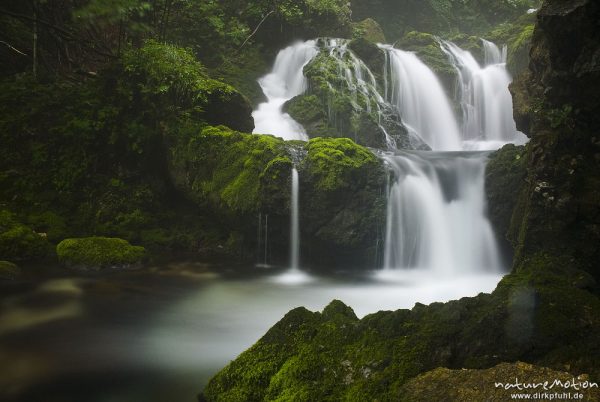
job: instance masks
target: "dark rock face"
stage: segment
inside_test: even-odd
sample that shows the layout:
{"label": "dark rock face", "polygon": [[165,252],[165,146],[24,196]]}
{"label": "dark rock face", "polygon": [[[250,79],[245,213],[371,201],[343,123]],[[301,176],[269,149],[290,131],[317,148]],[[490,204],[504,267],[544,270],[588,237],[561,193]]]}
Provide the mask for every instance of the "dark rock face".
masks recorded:
{"label": "dark rock face", "polygon": [[[517,146],[510,144],[491,154],[486,169],[485,187],[488,205],[488,215],[500,243],[506,254],[510,252],[516,241],[518,234],[511,231],[512,216],[517,202],[515,194],[519,194],[524,186],[527,173],[526,151],[524,146]],[[518,225],[519,221],[513,224]]]}
{"label": "dark rock face", "polygon": [[314,138],[306,146],[307,154],[300,166],[300,204],[303,260],[311,267],[375,268],[378,264],[377,256],[381,254],[380,248],[383,244],[383,233],[385,225],[385,183],[386,173],[380,160],[368,150],[345,138]]}
{"label": "dark rock face", "polygon": [[598,278],[600,231],[600,143],[597,129],[600,125],[600,98],[598,94],[600,90],[600,4],[595,1],[547,1],[538,13],[538,22],[534,32],[529,73],[520,76],[511,88],[514,94],[516,120],[519,128],[530,136],[527,185],[519,197],[516,213],[522,218],[518,227],[517,254],[522,256],[544,249],[552,250],[555,254],[572,255],[583,267],[593,271]]}
{"label": "dark rock face", "polygon": [[208,123],[212,125],[224,125],[236,130],[246,132],[252,132],[254,128],[254,121],[252,117],[252,107],[248,99],[237,91],[229,91],[217,90],[209,95],[208,101],[204,111]]}

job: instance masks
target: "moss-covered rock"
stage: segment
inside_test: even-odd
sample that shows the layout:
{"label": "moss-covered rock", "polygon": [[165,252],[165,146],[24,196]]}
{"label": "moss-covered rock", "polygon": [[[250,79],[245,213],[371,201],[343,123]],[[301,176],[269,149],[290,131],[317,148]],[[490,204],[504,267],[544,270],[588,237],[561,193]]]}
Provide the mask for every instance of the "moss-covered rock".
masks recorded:
{"label": "moss-covered rock", "polygon": [[353,39],[363,39],[369,42],[374,43],[386,43],[385,35],[383,31],[377,22],[371,18],[367,18],[359,22],[353,23]]}
{"label": "moss-covered rock", "polygon": [[535,19],[535,13],[525,14],[513,21],[506,22],[499,25],[484,35],[484,38],[499,44],[505,44],[507,47],[507,68],[511,74],[516,75],[523,71],[528,67],[529,59],[529,52],[531,45],[531,39],[533,34]]}
{"label": "moss-covered rock", "polygon": [[382,233],[385,217],[385,197],[384,192],[386,173],[381,162],[372,152],[348,139],[342,138],[313,138],[306,145],[306,156],[299,166],[302,228],[303,260],[310,266],[317,267],[350,268],[363,267],[372,268],[378,265],[377,257],[382,240]]}
{"label": "moss-covered rock", "polygon": [[50,245],[47,240],[46,233],[37,233],[31,228],[19,222],[16,216],[7,210],[0,210],[0,258],[10,259],[16,261],[26,261],[38,259],[45,257],[50,254]]}
{"label": "moss-covered rock", "polygon": [[11,262],[7,261],[0,261],[0,280],[12,280],[19,276],[21,269],[15,264]]}
{"label": "moss-covered rock", "polygon": [[[250,349],[216,375],[204,390],[206,401],[223,400],[223,395],[251,395],[256,400],[271,400],[292,396],[307,400],[398,400],[405,389],[414,389],[417,395],[426,395],[427,390],[418,390],[424,378],[410,379],[439,367],[454,369],[482,369],[496,366],[502,362],[524,361],[558,370],[568,369],[573,374],[589,373],[593,382],[600,376],[596,362],[600,352],[596,340],[600,332],[600,301],[594,293],[595,282],[584,272],[568,265],[568,259],[546,255],[537,255],[521,265],[516,272],[505,277],[492,294],[425,306],[417,303],[412,310],[374,313],[358,320],[347,306],[336,300],[320,314],[297,309],[289,313]],[[521,365],[503,365],[486,372],[473,372],[473,380],[479,375],[484,377],[494,371],[501,373],[521,370],[533,379],[540,371]],[[424,376],[441,375],[437,371]],[[257,372],[256,367],[266,368]],[[439,382],[448,381],[438,377]]]}
{"label": "moss-covered rock", "polygon": [[112,268],[128,268],[140,265],[146,253],[145,249],[140,246],[133,246],[125,240],[117,238],[97,237],[88,237],[86,238],[76,238],[66,239],[62,241],[57,245],[56,250],[59,261],[64,265],[70,268],[85,270],[98,270]]}
{"label": "moss-covered rock", "polygon": [[383,203],[382,191],[385,175],[382,165],[372,152],[348,139],[315,138],[306,143],[282,140],[274,136],[240,133],[224,127],[206,127],[199,132],[174,134],[170,139],[170,169],[175,186],[192,200],[212,210],[222,226],[237,230],[239,235],[233,245],[252,262],[256,248],[259,214],[263,219],[269,215],[269,252],[272,262],[283,263],[288,262],[291,173],[293,164],[297,164],[300,180],[300,203],[302,247],[301,253],[304,266],[336,268],[348,264],[359,267],[374,267],[375,246],[383,217]]}
{"label": "moss-covered rock", "polygon": [[[545,391],[543,385],[546,381],[548,386],[557,380],[565,384],[574,382],[581,384],[581,390],[576,394],[584,394],[585,400],[594,401],[600,400],[600,393],[597,388],[590,388],[591,381],[587,375],[577,376],[568,372],[554,370],[521,362],[511,363],[503,363],[488,369],[478,370],[452,370],[445,368],[438,368],[420,375],[410,380],[402,387],[400,400],[408,402],[445,401],[460,402],[483,401],[507,401],[513,399],[515,394],[528,395],[533,399],[535,394],[543,393],[564,395],[572,393],[574,389],[570,386],[566,388],[559,385]],[[525,389],[523,384],[532,384]]]}
{"label": "moss-covered rock", "polygon": [[[384,149],[395,146],[399,148],[413,148],[406,129],[403,125],[397,111],[389,105],[378,101],[381,88],[377,87],[376,77],[383,72],[384,54],[376,45],[361,38],[350,42],[337,39],[335,47],[327,40],[320,40],[321,52],[303,69],[309,83],[308,93],[293,98],[284,105],[284,110],[305,127],[309,137],[341,137],[350,138],[361,145]],[[339,71],[347,71],[352,75],[356,68],[360,69],[364,83],[354,79],[349,80]],[[365,63],[353,53],[355,49],[362,53]]]}

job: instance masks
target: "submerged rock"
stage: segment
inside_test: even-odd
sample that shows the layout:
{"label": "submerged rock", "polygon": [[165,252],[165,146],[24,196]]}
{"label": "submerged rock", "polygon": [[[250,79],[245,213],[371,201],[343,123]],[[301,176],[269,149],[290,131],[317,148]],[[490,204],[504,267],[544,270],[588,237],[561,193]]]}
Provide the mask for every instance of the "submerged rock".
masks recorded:
{"label": "submerged rock", "polygon": [[62,241],[57,245],[56,250],[59,261],[64,265],[70,268],[87,271],[95,271],[103,269],[122,269],[134,267],[140,265],[145,255],[145,249],[140,246],[132,246],[125,240],[117,238],[97,237],[89,237],[85,238],[76,238],[66,239]]}

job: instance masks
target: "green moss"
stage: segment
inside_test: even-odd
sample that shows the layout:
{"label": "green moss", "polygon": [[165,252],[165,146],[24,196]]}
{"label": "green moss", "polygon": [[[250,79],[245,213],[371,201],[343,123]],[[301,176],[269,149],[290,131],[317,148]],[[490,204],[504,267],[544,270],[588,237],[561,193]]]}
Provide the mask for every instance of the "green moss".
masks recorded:
{"label": "green moss", "polygon": [[372,152],[348,139],[344,138],[332,139],[334,138],[313,138],[307,143],[306,148],[308,152],[306,160],[304,162],[304,170],[314,178],[314,182],[318,190],[327,191],[337,190],[348,187],[352,184],[352,180],[356,175],[357,171],[369,165],[375,167],[379,162]]}
{"label": "green moss", "polygon": [[15,264],[11,262],[5,261],[0,261],[0,280],[10,280],[14,279],[21,273],[21,269]]}
{"label": "green moss", "polygon": [[0,210],[0,257],[18,261],[39,259],[49,255],[50,246],[45,235],[35,232],[29,227],[19,222],[16,216],[10,212],[5,210]]}
{"label": "green moss", "polygon": [[274,136],[243,134],[221,126],[219,127],[206,127],[199,133],[186,134],[181,132],[175,140],[175,145],[171,150],[172,171],[177,185],[193,199],[199,202],[208,200],[218,206],[224,206],[235,212],[243,212],[256,211],[260,203],[260,178],[271,160],[287,155],[284,141]]}
{"label": "green moss", "polygon": [[[208,401],[218,400],[213,383],[219,383],[221,392],[234,389],[241,393],[249,382],[242,373],[264,359],[276,363],[250,385],[253,394],[266,399],[277,399],[292,396],[305,400],[353,400],[365,396],[369,399],[395,400],[416,384],[411,378],[439,367],[477,369],[497,366],[500,362],[521,360],[554,368],[570,367],[573,373],[588,372],[593,380],[598,374],[595,362],[599,352],[596,340],[600,330],[600,302],[594,293],[596,285],[591,276],[571,265],[570,258],[539,254],[522,263],[516,271],[506,276],[492,294],[425,306],[417,303],[413,309],[374,313],[358,320],[350,309],[336,300],[321,313],[294,315],[296,319],[284,318],[241,358],[231,363],[238,370],[235,378],[225,369],[212,380],[204,394]],[[255,350],[269,351],[267,355],[252,355]]]}
{"label": "green moss", "polygon": [[386,43],[386,40],[384,32],[376,21],[370,18],[367,18],[359,22],[353,23],[353,33],[352,35],[353,39],[357,39],[361,38],[372,43]]}
{"label": "green moss", "polygon": [[507,59],[507,68],[514,76],[523,71],[527,68],[529,61],[529,52],[531,45],[531,39],[533,34],[535,19],[535,14],[526,14],[513,21],[506,22],[497,26],[486,34],[483,35],[484,38],[498,44],[506,44],[508,48]]}
{"label": "green moss", "polygon": [[117,238],[97,237],[89,237],[87,238],[78,238],[66,239],[60,242],[56,248],[57,255],[61,263],[69,267],[91,269],[97,270],[97,269],[117,267],[127,267],[141,263],[145,255],[145,249],[140,246],[132,246],[125,240]]}

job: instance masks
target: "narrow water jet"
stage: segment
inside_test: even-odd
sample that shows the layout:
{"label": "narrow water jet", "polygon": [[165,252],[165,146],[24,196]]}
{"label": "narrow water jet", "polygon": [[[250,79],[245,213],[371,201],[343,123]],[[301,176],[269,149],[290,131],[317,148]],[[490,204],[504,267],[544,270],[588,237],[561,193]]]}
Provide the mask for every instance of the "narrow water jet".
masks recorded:
{"label": "narrow water jet", "polygon": [[299,178],[297,169],[294,167],[292,168],[291,193],[290,229],[290,265],[291,269],[296,271],[299,270],[299,253],[300,249],[299,226]]}
{"label": "narrow water jet", "polygon": [[259,83],[268,101],[259,104],[257,109],[252,112],[255,124],[254,133],[275,135],[288,140],[307,140],[308,138],[303,127],[288,114],[281,111],[284,103],[294,97],[303,93],[307,87],[306,79],[303,74],[303,67],[318,54],[315,40],[303,42],[298,42],[280,51],[277,56],[271,72],[259,79]]}

